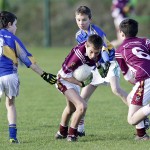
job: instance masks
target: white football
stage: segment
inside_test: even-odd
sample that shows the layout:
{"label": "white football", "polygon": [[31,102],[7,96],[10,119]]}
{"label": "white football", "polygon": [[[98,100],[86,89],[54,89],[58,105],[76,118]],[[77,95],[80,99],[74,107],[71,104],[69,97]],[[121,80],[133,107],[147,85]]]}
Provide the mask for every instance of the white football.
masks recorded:
{"label": "white football", "polygon": [[86,64],[84,64],[80,66],[73,72],[73,77],[75,78],[79,81],[84,81],[92,74],[91,69],[92,71],[91,67]]}

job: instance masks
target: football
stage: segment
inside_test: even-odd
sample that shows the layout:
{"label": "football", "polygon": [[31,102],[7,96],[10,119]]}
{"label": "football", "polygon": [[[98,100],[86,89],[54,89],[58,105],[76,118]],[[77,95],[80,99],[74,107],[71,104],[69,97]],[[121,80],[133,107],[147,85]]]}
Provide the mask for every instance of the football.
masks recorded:
{"label": "football", "polygon": [[73,77],[75,78],[79,81],[84,81],[92,74],[91,69],[92,71],[91,67],[86,64],[84,64],[80,66],[73,72]]}

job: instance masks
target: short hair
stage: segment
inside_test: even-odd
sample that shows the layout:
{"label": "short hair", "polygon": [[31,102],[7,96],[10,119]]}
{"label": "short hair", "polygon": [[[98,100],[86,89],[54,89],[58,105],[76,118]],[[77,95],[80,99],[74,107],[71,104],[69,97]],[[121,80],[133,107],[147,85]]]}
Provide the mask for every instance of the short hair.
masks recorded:
{"label": "short hair", "polygon": [[101,49],[103,44],[103,40],[102,39],[99,35],[95,34],[93,34],[89,36],[87,40],[87,42],[93,44],[94,48],[97,49]]}
{"label": "short hair", "polygon": [[5,28],[7,28],[9,21],[12,25],[15,20],[16,19],[17,21],[17,17],[12,13],[7,11],[1,11],[0,14],[0,29]]}
{"label": "short hair", "polygon": [[132,19],[126,19],[124,20],[120,23],[119,28],[125,35],[127,37],[135,37],[137,35],[138,31],[138,22],[136,20]]}
{"label": "short hair", "polygon": [[86,6],[79,6],[76,11],[75,14],[83,14],[88,15],[89,19],[93,18],[92,17],[92,14],[90,8],[89,8]]}

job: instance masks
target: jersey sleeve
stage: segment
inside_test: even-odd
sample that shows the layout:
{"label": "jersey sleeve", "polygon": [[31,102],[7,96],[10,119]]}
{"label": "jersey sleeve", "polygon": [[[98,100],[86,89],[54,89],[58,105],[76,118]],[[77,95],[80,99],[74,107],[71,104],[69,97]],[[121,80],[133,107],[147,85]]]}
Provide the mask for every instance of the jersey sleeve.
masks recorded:
{"label": "jersey sleeve", "polygon": [[123,75],[125,79],[125,80],[129,81],[132,77],[131,72],[130,73],[129,68],[124,59],[121,53],[120,53],[116,51],[115,54],[116,61],[117,61],[119,65]]}
{"label": "jersey sleeve", "polygon": [[62,70],[61,68],[62,72],[61,70],[61,76],[65,78],[69,78],[72,77],[73,72],[76,68],[82,64],[81,59],[80,61],[79,57],[76,56],[79,55],[82,57],[82,56],[81,52],[77,49],[72,49],[68,56],[66,58],[62,65]]}
{"label": "jersey sleeve", "polygon": [[24,45],[21,41],[21,39],[20,41],[17,37],[15,40],[16,49],[16,53],[19,59],[29,68],[31,65],[31,64],[36,63],[34,58],[31,53],[29,53],[27,49],[26,49]]}

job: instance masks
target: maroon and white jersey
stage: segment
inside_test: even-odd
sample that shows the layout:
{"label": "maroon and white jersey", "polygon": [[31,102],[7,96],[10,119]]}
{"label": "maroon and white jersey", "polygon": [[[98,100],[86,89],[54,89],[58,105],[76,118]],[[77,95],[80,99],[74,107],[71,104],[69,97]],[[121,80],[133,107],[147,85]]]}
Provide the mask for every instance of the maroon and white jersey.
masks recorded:
{"label": "maroon and white jersey", "polygon": [[145,38],[141,38],[136,37],[132,38],[129,38],[125,39],[118,49],[116,50],[115,55],[117,61],[119,65],[126,80],[130,80],[131,76],[130,77],[131,73],[130,72],[132,71],[134,75],[135,81],[136,82],[144,80],[148,78],[150,78],[150,40]]}
{"label": "maroon and white jersey", "polygon": [[[72,49],[68,56],[66,57],[64,62],[63,62],[61,71],[59,71],[59,73],[62,77],[67,78],[72,77],[72,75],[73,71],[83,64],[87,64],[87,65],[92,67],[92,66],[94,67],[96,62],[94,60],[90,60],[86,53],[85,43],[81,43],[83,44],[78,45]],[[99,58],[98,56],[97,61],[99,60],[101,56],[99,54]]]}

